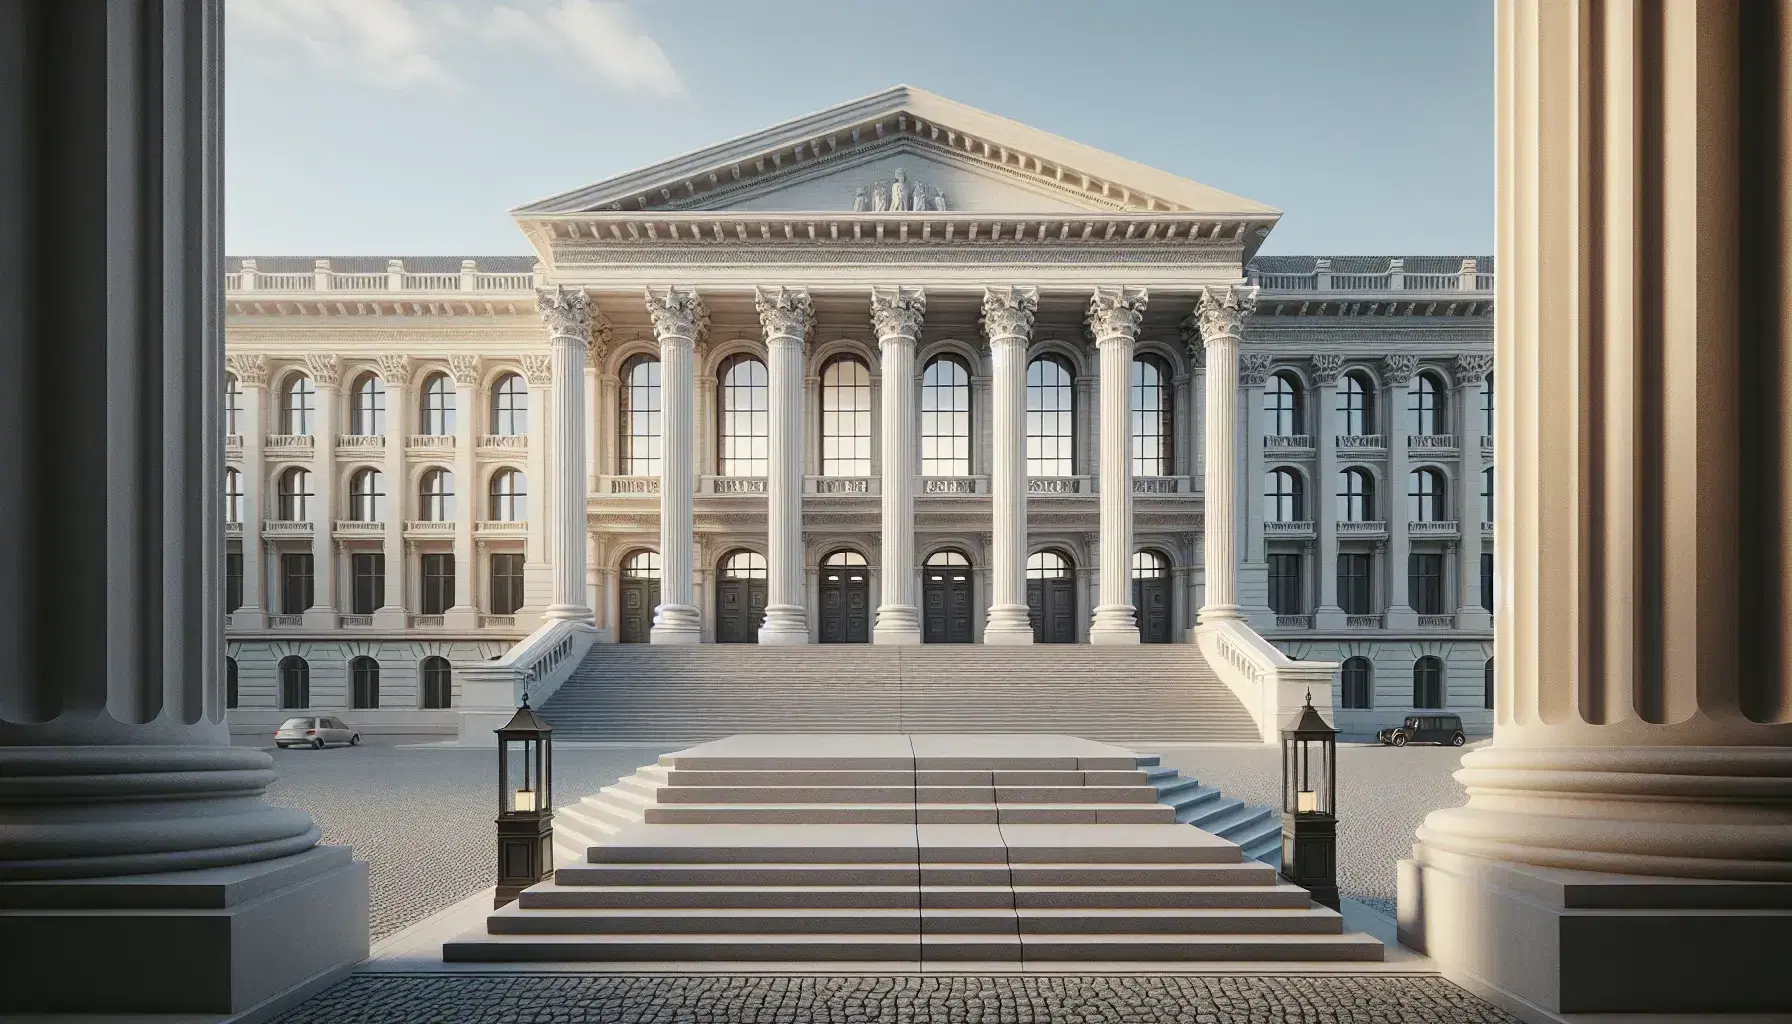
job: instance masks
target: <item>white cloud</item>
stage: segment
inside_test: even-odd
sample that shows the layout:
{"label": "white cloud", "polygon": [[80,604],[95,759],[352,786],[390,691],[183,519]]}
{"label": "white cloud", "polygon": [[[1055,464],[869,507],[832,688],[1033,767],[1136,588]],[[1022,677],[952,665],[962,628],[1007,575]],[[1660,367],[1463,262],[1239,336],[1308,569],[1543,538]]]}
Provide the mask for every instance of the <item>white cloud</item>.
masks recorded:
{"label": "white cloud", "polygon": [[674,96],[683,94],[684,85],[658,43],[638,26],[631,10],[621,0],[556,0],[527,7],[500,6],[491,11],[487,25],[493,38],[518,41],[551,56],[570,57],[605,81],[624,90]]}
{"label": "white cloud", "polygon": [[[225,11],[231,25],[254,37],[276,57],[293,55],[294,49],[327,70],[388,88],[403,89],[418,86],[447,86],[454,81],[431,50],[439,34],[429,17],[433,5],[408,3],[403,0],[230,0]],[[254,53],[268,52],[259,46]]]}

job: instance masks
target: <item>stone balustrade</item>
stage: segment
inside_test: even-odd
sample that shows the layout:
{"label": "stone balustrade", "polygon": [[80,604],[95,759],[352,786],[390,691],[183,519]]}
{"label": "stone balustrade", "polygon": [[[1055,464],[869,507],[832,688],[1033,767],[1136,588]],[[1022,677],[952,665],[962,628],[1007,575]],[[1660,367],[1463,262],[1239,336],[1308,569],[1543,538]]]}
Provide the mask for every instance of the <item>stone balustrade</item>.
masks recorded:
{"label": "stone balustrade", "polygon": [[533,292],[541,283],[538,273],[478,271],[476,260],[462,260],[459,272],[420,273],[406,270],[402,260],[389,260],[385,272],[346,272],[334,270],[329,259],[314,259],[312,271],[260,272],[256,258],[240,260],[239,268],[223,274],[225,293],[256,294],[332,293],[354,294],[474,292],[492,294]]}

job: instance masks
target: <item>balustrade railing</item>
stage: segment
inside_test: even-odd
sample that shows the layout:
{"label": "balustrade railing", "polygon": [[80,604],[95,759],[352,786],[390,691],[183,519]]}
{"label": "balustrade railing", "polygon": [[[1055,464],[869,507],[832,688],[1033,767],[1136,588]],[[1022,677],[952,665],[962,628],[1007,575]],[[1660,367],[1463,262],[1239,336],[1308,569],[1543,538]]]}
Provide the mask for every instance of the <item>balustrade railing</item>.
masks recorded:
{"label": "balustrade railing", "polygon": [[337,520],[333,525],[334,532],[339,535],[376,535],[383,534],[385,527],[385,522],[381,521]]}
{"label": "balustrade railing", "polygon": [[385,445],[385,436],[381,434],[339,434],[336,439],[336,446],[340,449],[383,449]]}
{"label": "balustrade railing", "polygon": [[1382,628],[1384,620],[1382,614],[1373,614],[1369,615],[1346,615],[1345,624],[1347,628]]}
{"label": "balustrade railing", "polygon": [[374,617],[370,614],[342,614],[340,618],[340,625],[344,628],[364,628],[372,626]]}
{"label": "balustrade railing", "polygon": [[1336,447],[1341,450],[1385,449],[1386,445],[1385,435],[1380,434],[1341,434],[1335,436]]}
{"label": "balustrade railing", "polygon": [[1050,495],[1088,493],[1092,490],[1092,478],[1084,476],[1034,476],[1028,478],[1027,489],[1028,494]]}
{"label": "balustrade railing", "polygon": [[528,447],[528,436],[520,434],[488,434],[479,436],[478,443],[479,447],[500,449],[523,450]]}
{"label": "balustrade railing", "polygon": [[1446,614],[1422,614],[1417,616],[1417,624],[1419,628],[1450,628],[1454,626],[1454,616]]}
{"label": "balustrade railing", "polygon": [[[454,662],[453,672],[462,685],[461,742],[493,745],[492,729],[508,720],[525,693],[534,707],[541,707],[575,670],[596,639],[596,630],[588,623],[564,619],[550,619],[496,660]],[[514,627],[514,617],[483,616],[482,625]],[[495,621],[510,617],[508,624]]]}
{"label": "balustrade railing", "polygon": [[1282,725],[1297,714],[1309,692],[1318,708],[1329,719],[1337,662],[1293,660],[1241,621],[1228,619],[1204,625],[1195,634],[1203,655],[1216,676],[1231,689],[1248,710],[1259,729],[1262,743],[1277,743]]}
{"label": "balustrade railing", "polygon": [[263,522],[262,534],[267,537],[310,537],[313,532],[313,524],[308,521],[294,521],[272,520]]}
{"label": "balustrade railing", "polygon": [[1494,435],[1488,434],[1482,434],[1480,437],[1480,446],[1484,449],[1490,449],[1494,447]]}
{"label": "balustrade railing", "polygon": [[429,535],[451,535],[456,531],[457,523],[453,521],[435,521],[405,521],[403,530],[406,534]]}
{"label": "balustrade railing", "polygon": [[704,493],[733,495],[742,494],[767,494],[767,481],[765,477],[753,476],[709,476],[702,479],[704,485],[701,489]]}
{"label": "balustrade railing", "polygon": [[1285,615],[1277,614],[1276,619],[1276,627],[1280,629],[1310,629],[1313,625],[1313,615]]}
{"label": "balustrade railing", "polygon": [[1188,478],[1172,476],[1133,476],[1132,481],[1134,494],[1171,494],[1180,493],[1184,488],[1184,482]]}
{"label": "balustrade railing", "polygon": [[307,293],[330,292],[363,294],[393,292],[530,292],[537,284],[534,273],[477,271],[474,261],[462,261],[462,271],[422,273],[405,271],[401,261],[391,261],[385,272],[344,272],[331,269],[327,260],[319,260],[312,271],[270,273],[257,270],[254,259],[244,260],[239,269],[224,273],[224,288],[227,293]]}
{"label": "balustrade railing", "polygon": [[967,495],[983,493],[987,478],[983,477],[966,477],[928,476],[921,479],[919,493],[926,495]]}
{"label": "balustrade railing", "polygon": [[476,533],[481,534],[516,535],[526,534],[529,526],[528,521],[510,520],[499,521],[480,521],[476,523]]}
{"label": "balustrade railing", "polygon": [[411,616],[411,625],[416,628],[439,628],[445,626],[445,616],[438,614],[419,614]]}
{"label": "balustrade railing", "polygon": [[240,535],[243,533],[243,524],[238,521],[225,522],[225,532],[227,536]]}
{"label": "balustrade railing", "polygon": [[299,627],[303,625],[303,614],[269,614],[268,619],[269,627],[280,628],[288,628]]}
{"label": "balustrade railing", "polygon": [[1336,522],[1336,533],[1340,536],[1368,536],[1381,535],[1387,533],[1387,525],[1385,521],[1362,521],[1340,520]]}
{"label": "balustrade railing", "polygon": [[290,451],[312,451],[315,446],[315,436],[308,434],[268,434],[264,439],[264,450],[271,452]]}
{"label": "balustrade railing", "polygon": [[451,450],[455,448],[456,435],[448,434],[415,434],[407,436],[406,448],[430,450]]}
{"label": "balustrade railing", "polygon": [[1458,532],[1458,523],[1454,521],[1409,521],[1407,527],[1409,536],[1455,536]]}
{"label": "balustrade railing", "polygon": [[1265,435],[1263,442],[1265,450],[1309,449],[1313,447],[1313,440],[1310,434],[1291,434],[1289,435]]}
{"label": "balustrade railing", "polygon": [[656,476],[608,476],[600,478],[599,493],[622,495],[651,495],[660,493],[660,478]]}
{"label": "balustrade railing", "polygon": [[483,628],[514,628],[516,623],[516,617],[512,615],[480,615],[478,624]]}
{"label": "balustrade railing", "polygon": [[1266,520],[1263,524],[1266,536],[1281,536],[1279,537],[1309,535],[1314,532],[1314,522],[1309,520],[1290,521]]}
{"label": "balustrade railing", "polygon": [[879,493],[878,480],[872,477],[812,477],[807,480],[809,493],[820,494],[856,494],[867,495]]}
{"label": "balustrade railing", "polygon": [[1455,449],[1457,445],[1456,435],[1452,434],[1408,434],[1406,441],[1409,449],[1434,450]]}
{"label": "balustrade railing", "polygon": [[1354,294],[1380,292],[1411,293],[1492,293],[1494,289],[1494,274],[1481,272],[1475,259],[1463,259],[1455,272],[1413,272],[1405,269],[1404,259],[1392,259],[1386,270],[1369,273],[1346,273],[1333,270],[1330,258],[1320,257],[1313,271],[1266,273],[1247,267],[1248,281],[1266,292],[1329,292]]}

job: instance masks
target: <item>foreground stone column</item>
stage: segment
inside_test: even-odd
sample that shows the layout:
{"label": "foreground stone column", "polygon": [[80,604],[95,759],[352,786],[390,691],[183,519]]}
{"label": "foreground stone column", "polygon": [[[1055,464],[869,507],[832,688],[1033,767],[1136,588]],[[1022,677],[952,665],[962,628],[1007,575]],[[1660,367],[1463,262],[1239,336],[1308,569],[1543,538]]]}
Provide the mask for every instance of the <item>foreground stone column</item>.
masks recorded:
{"label": "foreground stone column", "polygon": [[1027,537],[1026,402],[1027,348],[1038,305],[1037,289],[1010,287],[986,290],[983,306],[983,324],[989,340],[993,373],[992,408],[993,457],[990,478],[992,498],[991,602],[984,630],[985,644],[1024,645],[1034,642],[1028,614],[1025,575]]}
{"label": "foreground stone column", "polygon": [[587,536],[584,389],[584,361],[590,338],[589,300],[583,291],[557,289],[539,294],[537,308],[549,330],[553,385],[551,436],[555,439],[548,453],[548,476],[545,505],[551,502],[548,558],[553,567],[553,601],[543,612],[544,619],[566,619],[589,622],[593,616],[586,597]]}
{"label": "foreground stone column", "polygon": [[1217,289],[1203,289],[1195,314],[1206,355],[1206,386],[1204,508],[1204,602],[1199,614],[1199,623],[1245,618],[1238,602],[1238,456],[1239,348],[1245,318],[1255,309],[1256,289],[1226,287]]}
{"label": "foreground stone column", "polygon": [[914,495],[918,470],[915,350],[927,306],[924,290],[898,288],[887,291],[872,290],[871,316],[881,352],[882,405],[880,598],[872,640],[879,644],[920,644],[922,639],[916,584],[914,537]]}
{"label": "foreground stone column", "polygon": [[662,451],[660,501],[661,600],[650,634],[652,644],[697,644],[701,637],[701,617],[693,595],[694,485],[693,418],[695,341],[707,325],[707,313],[701,300],[693,290],[669,288],[661,295],[647,294],[647,306],[661,350],[662,400]]}
{"label": "foreground stone column", "polygon": [[[42,2],[0,5],[0,158],[13,166],[0,180],[0,355],[0,473],[14,485],[0,489],[0,909],[0,1000],[10,1012],[84,1012],[111,1018],[139,1012],[227,1014],[246,1011],[295,986],[346,971],[369,948],[365,869],[344,848],[316,846],[320,831],[303,811],[269,805],[262,796],[275,775],[265,752],[230,745],[223,688],[223,624],[221,191],[222,4],[214,0],[118,0],[103,7]],[[99,267],[105,283],[69,272],[70,266]],[[92,415],[68,416],[71,401]]]}
{"label": "foreground stone column", "polygon": [[1498,571],[1496,721],[1493,744],[1463,757],[1467,805],[1429,814],[1400,876],[1401,936],[1434,956],[1450,977],[1539,1021],[1572,1013],[1783,1014],[1792,1011],[1782,963],[1792,938],[1792,473],[1792,202],[1792,21],[1782,4],[1612,2],[1600,6],[1529,2],[1497,5],[1498,492],[1495,503]]}
{"label": "foreground stone column", "polygon": [[765,645],[800,645],[809,643],[809,629],[805,607],[804,566],[802,535],[803,474],[804,340],[813,321],[813,308],[807,291],[779,288],[772,292],[756,291],[755,298],[768,350],[770,430],[767,491],[768,563],[767,605],[758,640]]}
{"label": "foreground stone column", "polygon": [[1088,308],[1088,322],[1099,352],[1100,534],[1099,596],[1088,631],[1092,644],[1138,644],[1140,636],[1132,599],[1131,565],[1133,512],[1131,460],[1131,384],[1133,348],[1149,297],[1144,289],[1096,289]]}

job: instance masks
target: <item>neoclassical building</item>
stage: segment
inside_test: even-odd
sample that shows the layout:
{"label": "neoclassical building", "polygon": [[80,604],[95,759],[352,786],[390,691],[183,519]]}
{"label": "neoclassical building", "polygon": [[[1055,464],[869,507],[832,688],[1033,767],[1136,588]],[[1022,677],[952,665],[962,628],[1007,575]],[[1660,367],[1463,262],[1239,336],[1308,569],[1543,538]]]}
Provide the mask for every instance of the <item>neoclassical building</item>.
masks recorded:
{"label": "neoclassical building", "polygon": [[452,729],[462,685],[456,666],[502,658],[547,621],[590,621],[596,643],[1189,643],[1197,622],[1233,617],[1294,659],[1338,663],[1333,703],[1341,727],[1360,733],[1424,709],[1445,709],[1484,729],[1491,720],[1492,260],[1486,257],[1259,257],[1279,211],[909,88],[897,88],[513,210],[532,256],[460,258],[230,258],[225,279],[229,689],[238,728],[258,727],[301,707],[341,714],[363,728]]}

